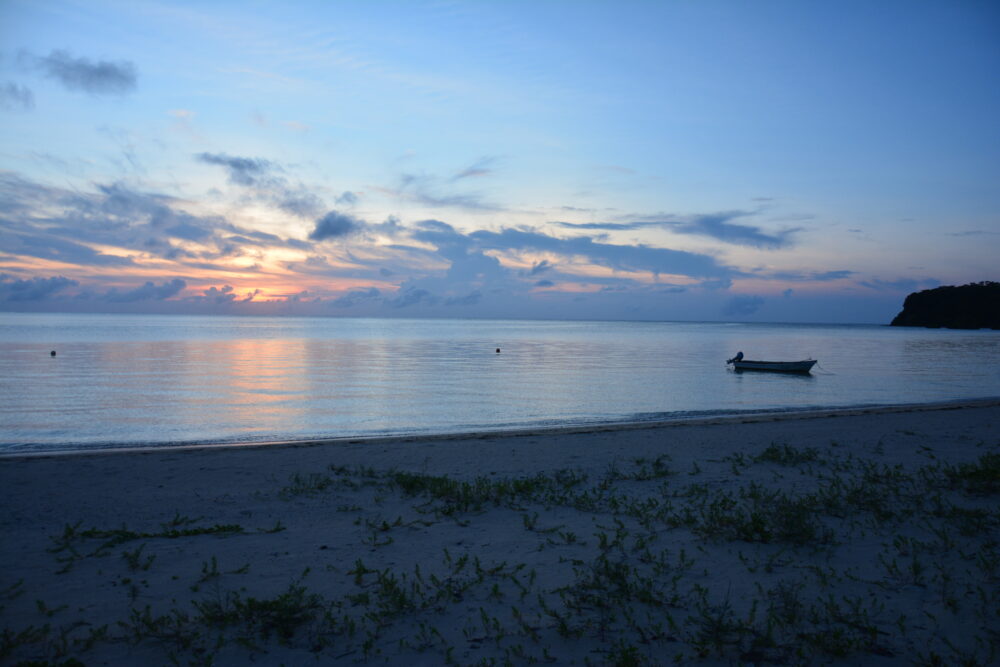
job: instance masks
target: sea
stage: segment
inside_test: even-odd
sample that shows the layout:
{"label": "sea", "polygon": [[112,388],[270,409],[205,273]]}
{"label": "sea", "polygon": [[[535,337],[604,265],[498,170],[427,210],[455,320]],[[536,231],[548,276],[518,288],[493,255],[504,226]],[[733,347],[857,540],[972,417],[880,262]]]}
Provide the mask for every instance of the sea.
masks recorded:
{"label": "sea", "polygon": [[[94,449],[218,445],[513,430],[679,419],[720,415],[842,407],[910,404],[1000,397],[1000,332],[843,325],[598,321],[388,319],[0,313],[0,455]],[[806,376],[733,371],[725,362],[741,350],[748,359],[818,359],[812,373]]]}

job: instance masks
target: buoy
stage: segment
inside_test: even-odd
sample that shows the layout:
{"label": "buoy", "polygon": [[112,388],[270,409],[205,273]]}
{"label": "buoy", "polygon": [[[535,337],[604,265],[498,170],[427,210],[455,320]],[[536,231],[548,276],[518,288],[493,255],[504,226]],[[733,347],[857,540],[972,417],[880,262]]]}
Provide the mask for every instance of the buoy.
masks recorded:
{"label": "buoy", "polygon": [[501,352],[500,348],[496,348],[496,353],[500,354],[499,353]]}
{"label": "buoy", "polygon": [[56,355],[56,351],[54,350],[50,352],[50,356],[53,357],[57,356]]}

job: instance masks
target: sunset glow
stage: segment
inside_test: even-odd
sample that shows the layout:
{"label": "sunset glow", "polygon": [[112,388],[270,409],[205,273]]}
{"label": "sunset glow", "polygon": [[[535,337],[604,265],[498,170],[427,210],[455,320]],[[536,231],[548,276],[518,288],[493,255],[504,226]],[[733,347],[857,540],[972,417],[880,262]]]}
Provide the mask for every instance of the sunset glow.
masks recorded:
{"label": "sunset glow", "polygon": [[10,1],[0,6],[0,136],[0,310],[390,316],[887,322],[913,290],[997,278],[1000,225],[1000,90],[993,84],[1000,65],[1000,13],[991,3],[895,2],[856,5],[645,2],[363,3],[243,3]]}

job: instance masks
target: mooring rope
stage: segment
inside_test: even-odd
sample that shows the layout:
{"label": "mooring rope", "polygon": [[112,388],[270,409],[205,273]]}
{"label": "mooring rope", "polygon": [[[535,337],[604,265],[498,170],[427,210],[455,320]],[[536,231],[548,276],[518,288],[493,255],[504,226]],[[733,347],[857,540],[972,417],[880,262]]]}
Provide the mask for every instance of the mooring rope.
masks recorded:
{"label": "mooring rope", "polygon": [[814,368],[819,369],[823,372],[819,374],[836,375],[836,373],[829,371],[820,365],[821,364],[817,361]]}

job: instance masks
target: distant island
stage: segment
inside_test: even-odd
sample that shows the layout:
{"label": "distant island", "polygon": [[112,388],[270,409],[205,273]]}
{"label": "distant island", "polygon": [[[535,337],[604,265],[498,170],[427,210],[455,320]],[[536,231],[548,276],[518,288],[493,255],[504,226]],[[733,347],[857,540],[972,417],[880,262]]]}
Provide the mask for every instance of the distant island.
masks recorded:
{"label": "distant island", "polygon": [[918,326],[938,328],[973,329],[1000,329],[1000,283],[987,281],[958,286],[944,286],[909,294],[905,299],[903,309],[892,321],[890,326]]}

